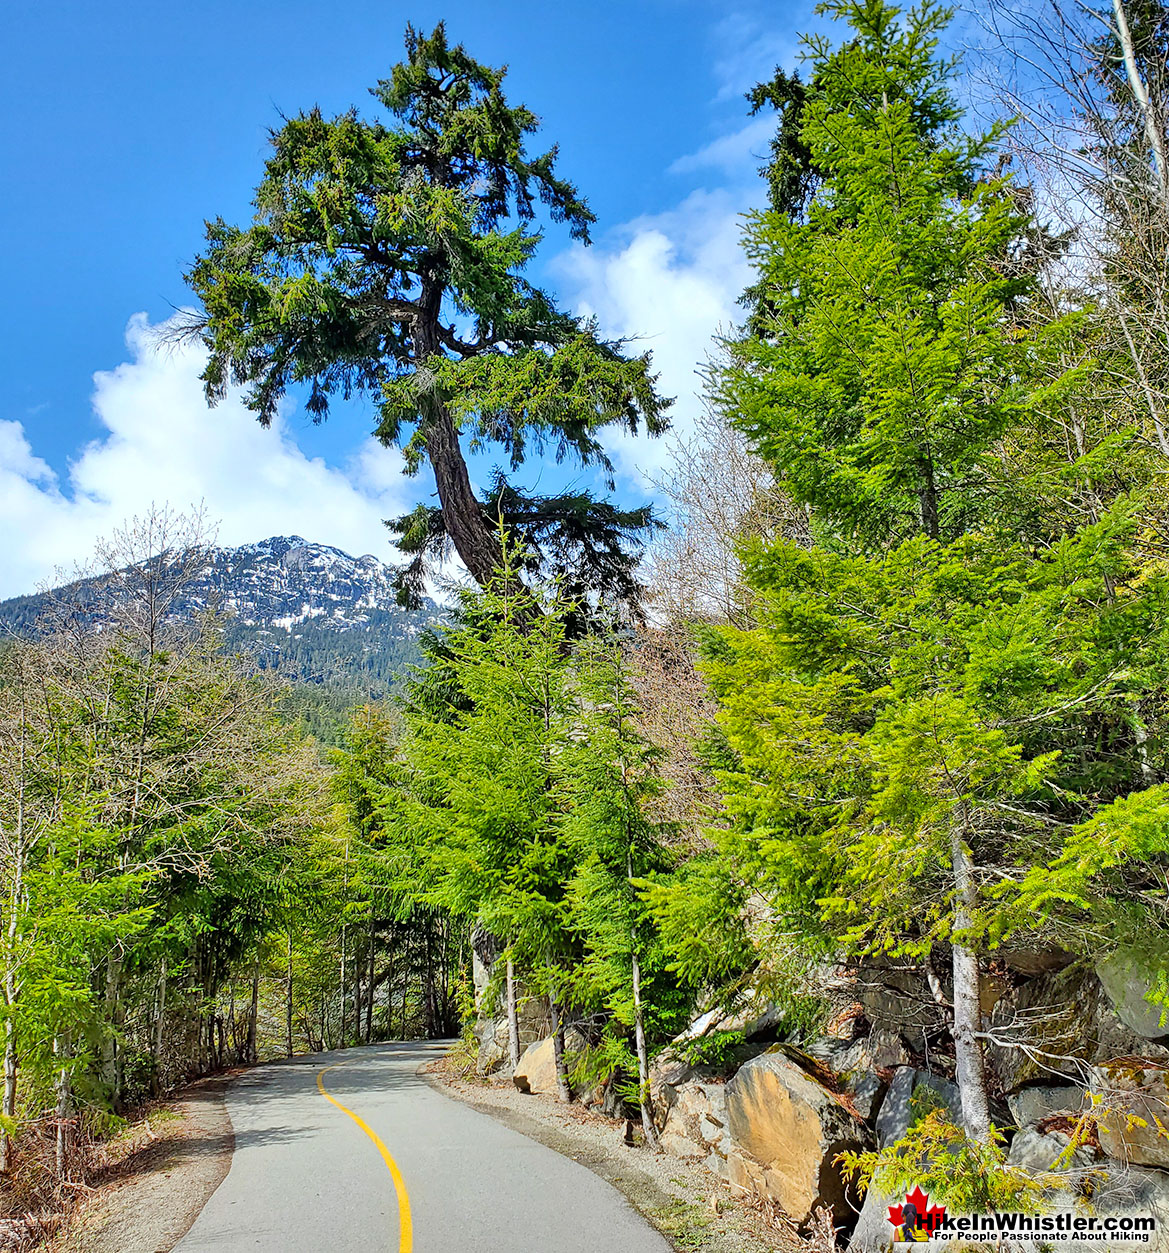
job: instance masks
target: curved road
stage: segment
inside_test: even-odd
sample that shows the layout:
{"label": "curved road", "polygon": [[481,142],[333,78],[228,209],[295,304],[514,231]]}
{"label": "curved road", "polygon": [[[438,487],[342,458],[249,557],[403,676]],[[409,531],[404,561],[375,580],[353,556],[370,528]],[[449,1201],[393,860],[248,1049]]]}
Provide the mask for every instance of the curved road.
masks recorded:
{"label": "curved road", "polygon": [[230,1171],[177,1249],[177,1253],[349,1253],[668,1253],[669,1246],[614,1188],[589,1170],[433,1089],[417,1072],[419,1065],[448,1047],[441,1044],[386,1044],[266,1065],[247,1072],[228,1089],[227,1104],[236,1139]]}

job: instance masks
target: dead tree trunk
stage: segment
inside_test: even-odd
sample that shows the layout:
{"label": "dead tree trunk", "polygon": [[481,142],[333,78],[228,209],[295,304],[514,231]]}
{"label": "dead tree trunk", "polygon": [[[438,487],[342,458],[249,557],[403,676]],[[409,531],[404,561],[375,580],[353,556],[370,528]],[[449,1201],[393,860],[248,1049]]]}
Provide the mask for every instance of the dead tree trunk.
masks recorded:
{"label": "dead tree trunk", "polygon": [[57,1060],[57,1069],[55,1081],[56,1101],[55,1174],[59,1182],[65,1182],[68,1177],[72,1105],[70,1080],[67,1064],[68,1048],[64,1037],[59,1035],[54,1039],[53,1050]]}
{"label": "dead tree trunk", "polygon": [[632,952],[632,984],[635,1025],[635,1040],[638,1064],[639,1095],[643,1130],[647,1146],[657,1148],[658,1140],[649,1080],[648,1055],[646,1043],[641,995],[641,984],[640,965],[635,947]]}
{"label": "dead tree trunk", "polygon": [[287,939],[286,1011],[286,1052],[290,1058],[293,1054],[293,964],[291,932],[289,931]]}

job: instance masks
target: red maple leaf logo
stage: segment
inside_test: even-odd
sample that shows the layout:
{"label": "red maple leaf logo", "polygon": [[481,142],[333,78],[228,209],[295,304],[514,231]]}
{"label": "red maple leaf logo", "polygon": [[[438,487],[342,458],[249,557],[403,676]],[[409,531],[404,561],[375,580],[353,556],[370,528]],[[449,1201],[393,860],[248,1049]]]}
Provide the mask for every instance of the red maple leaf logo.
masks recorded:
{"label": "red maple leaf logo", "polygon": [[922,1192],[919,1186],[915,1186],[914,1190],[907,1194],[902,1204],[889,1207],[889,1221],[894,1227],[902,1230],[901,1240],[924,1241],[940,1228],[946,1212],[945,1206],[930,1205],[928,1196]]}

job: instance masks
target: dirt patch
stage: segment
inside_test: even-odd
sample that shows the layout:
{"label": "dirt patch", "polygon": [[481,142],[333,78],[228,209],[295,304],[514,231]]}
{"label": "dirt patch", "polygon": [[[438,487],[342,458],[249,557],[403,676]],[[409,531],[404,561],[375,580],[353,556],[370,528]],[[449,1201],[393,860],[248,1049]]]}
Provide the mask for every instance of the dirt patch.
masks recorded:
{"label": "dirt patch", "polygon": [[434,1087],[590,1169],[618,1189],[679,1250],[694,1253],[808,1253],[808,1248],[782,1216],[732,1188],[700,1164],[646,1149],[642,1143],[626,1144],[625,1124],[573,1105],[563,1105],[550,1096],[522,1094],[508,1081],[485,1082],[466,1075],[444,1058],[425,1064],[421,1072]]}
{"label": "dirt patch", "polygon": [[165,1108],[161,1116],[147,1121],[145,1133],[127,1137],[124,1153],[118,1154],[91,1181],[93,1191],[68,1230],[47,1244],[48,1253],[169,1253],[188,1230],[231,1166],[234,1137],[222,1094],[231,1077],[216,1077],[191,1086]]}

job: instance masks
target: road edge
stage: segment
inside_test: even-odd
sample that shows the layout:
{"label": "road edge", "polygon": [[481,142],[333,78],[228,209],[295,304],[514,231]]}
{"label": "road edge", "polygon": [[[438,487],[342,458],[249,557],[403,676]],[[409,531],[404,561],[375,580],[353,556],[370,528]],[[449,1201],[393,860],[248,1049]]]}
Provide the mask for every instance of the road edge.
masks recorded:
{"label": "road edge", "polygon": [[165,1134],[143,1154],[141,1165],[127,1169],[126,1176],[100,1188],[60,1235],[48,1245],[49,1253],[171,1253],[191,1229],[201,1212],[230,1171],[235,1145],[235,1135],[225,1097],[234,1074],[209,1077],[184,1089],[166,1107],[180,1114],[180,1120],[166,1126]]}
{"label": "road edge", "polygon": [[662,1190],[655,1180],[635,1162],[623,1163],[601,1149],[589,1150],[562,1132],[542,1121],[516,1110],[475,1100],[472,1093],[464,1091],[425,1068],[430,1062],[420,1064],[417,1073],[432,1089],[451,1099],[458,1101],[588,1169],[620,1192],[639,1215],[657,1231],[676,1253],[686,1253],[694,1247],[678,1243],[674,1232],[662,1226],[661,1215],[676,1207],[676,1198]]}

